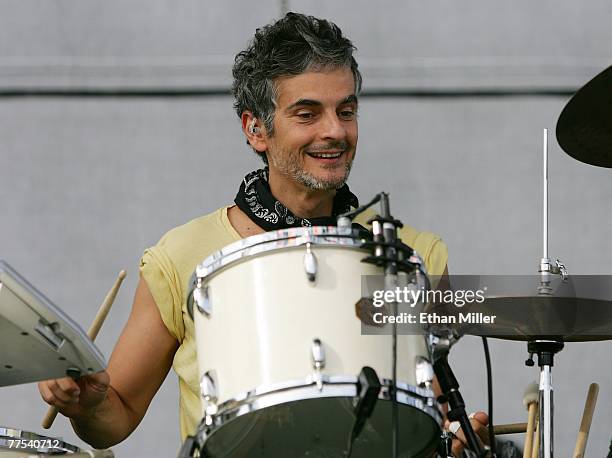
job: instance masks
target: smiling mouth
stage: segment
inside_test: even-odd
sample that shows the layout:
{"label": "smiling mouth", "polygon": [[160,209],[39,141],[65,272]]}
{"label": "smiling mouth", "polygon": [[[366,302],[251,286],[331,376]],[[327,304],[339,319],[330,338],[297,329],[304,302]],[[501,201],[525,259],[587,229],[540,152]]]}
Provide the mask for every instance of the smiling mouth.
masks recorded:
{"label": "smiling mouth", "polygon": [[334,159],[339,157],[346,151],[341,151],[332,153],[332,152],[328,153],[324,152],[310,153],[305,153],[314,158],[323,159]]}

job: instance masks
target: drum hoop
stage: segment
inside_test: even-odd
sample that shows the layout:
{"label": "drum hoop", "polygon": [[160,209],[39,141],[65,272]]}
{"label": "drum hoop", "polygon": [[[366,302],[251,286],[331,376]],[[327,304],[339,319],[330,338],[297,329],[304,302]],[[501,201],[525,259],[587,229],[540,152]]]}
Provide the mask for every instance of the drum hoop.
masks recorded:
{"label": "drum hoop", "polygon": [[84,451],[76,446],[67,443],[59,439],[53,437],[40,435],[39,434],[23,430],[7,427],[0,427],[0,444],[7,440],[19,440],[21,439],[31,441],[46,441],[50,440],[54,444],[57,440],[57,447],[47,448],[49,447],[41,447],[36,451],[44,453],[51,450],[55,452],[71,452],[76,453]]}
{"label": "drum hoop", "polygon": [[195,276],[200,279],[205,279],[222,268],[238,260],[271,251],[294,247],[299,247],[307,244],[352,247],[359,248],[365,240],[359,237],[359,231],[353,229],[345,230],[332,226],[313,226],[306,227],[282,229],[248,237],[230,244],[208,256],[196,267]]}
{"label": "drum hoop", "polygon": [[[304,400],[331,397],[347,397],[352,398],[357,395],[357,377],[342,375],[331,376],[320,374],[312,374],[305,379],[261,385],[254,389],[239,395],[220,404],[213,415],[207,416],[200,426],[198,432],[202,445],[215,432],[230,421],[246,414],[286,403]],[[413,386],[402,382],[397,382],[397,399],[399,404],[416,408],[429,416],[441,429],[443,422],[440,407],[432,390]],[[392,381],[388,379],[382,379],[382,388],[378,398],[382,400],[390,400],[389,389]]]}

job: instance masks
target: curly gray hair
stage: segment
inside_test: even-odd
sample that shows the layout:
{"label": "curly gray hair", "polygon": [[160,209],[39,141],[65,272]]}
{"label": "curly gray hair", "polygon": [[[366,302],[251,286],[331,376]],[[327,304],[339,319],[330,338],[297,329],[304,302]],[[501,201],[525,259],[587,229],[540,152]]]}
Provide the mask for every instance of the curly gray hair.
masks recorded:
{"label": "curly gray hair", "polygon": [[[261,119],[269,135],[273,135],[273,125],[277,94],[275,79],[282,76],[298,75],[308,70],[317,70],[347,67],[351,69],[354,78],[356,95],[361,90],[362,78],[353,54],[356,49],[350,40],[343,36],[339,27],[329,21],[296,13],[289,12],[282,18],[273,23],[256,30],[255,35],[246,49],[237,54],[232,71],[234,80],[232,87],[235,111],[240,118],[244,111],[251,111],[255,117]],[[262,159],[266,162],[265,154],[261,154]]]}

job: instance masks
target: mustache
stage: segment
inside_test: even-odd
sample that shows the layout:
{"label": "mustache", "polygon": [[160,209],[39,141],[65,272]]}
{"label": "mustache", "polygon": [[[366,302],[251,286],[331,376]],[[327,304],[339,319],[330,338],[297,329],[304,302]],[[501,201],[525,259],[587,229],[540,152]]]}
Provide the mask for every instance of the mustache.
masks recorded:
{"label": "mustache", "polygon": [[349,143],[345,141],[335,141],[322,145],[314,145],[310,147],[305,151],[308,153],[315,153],[323,151],[336,150],[340,150],[344,151],[349,149]]}

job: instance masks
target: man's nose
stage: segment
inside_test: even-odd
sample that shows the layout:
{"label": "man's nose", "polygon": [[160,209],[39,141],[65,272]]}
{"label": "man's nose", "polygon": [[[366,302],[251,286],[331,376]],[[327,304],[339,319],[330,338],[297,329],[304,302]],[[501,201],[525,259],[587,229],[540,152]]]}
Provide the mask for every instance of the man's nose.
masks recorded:
{"label": "man's nose", "polygon": [[338,115],[334,112],[326,115],[322,121],[323,126],[322,130],[321,135],[323,139],[344,139],[346,136],[346,129]]}

